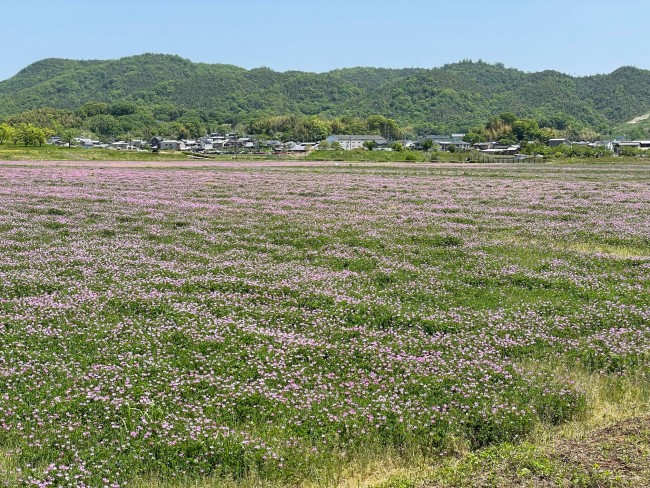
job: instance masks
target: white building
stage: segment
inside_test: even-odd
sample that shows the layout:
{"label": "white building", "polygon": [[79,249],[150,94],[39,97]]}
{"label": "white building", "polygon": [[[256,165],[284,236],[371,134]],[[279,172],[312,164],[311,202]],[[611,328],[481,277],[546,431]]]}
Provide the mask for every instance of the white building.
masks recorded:
{"label": "white building", "polygon": [[212,150],[213,148],[213,142],[211,139],[207,138],[203,138],[198,141],[198,144],[201,150]]}
{"label": "white building", "polygon": [[160,144],[160,150],[171,150],[180,151],[185,149],[185,145],[182,141],[172,140],[163,140]]}
{"label": "white building", "polygon": [[124,150],[128,150],[132,149],[132,147],[128,142],[122,141],[117,141],[110,144],[109,143],[109,148],[111,149]]}
{"label": "white building", "polygon": [[329,144],[338,143],[343,150],[351,150],[364,148],[364,143],[370,140],[374,140],[376,148],[377,147],[387,146],[388,142],[385,138],[375,135],[331,135],[326,139]]}

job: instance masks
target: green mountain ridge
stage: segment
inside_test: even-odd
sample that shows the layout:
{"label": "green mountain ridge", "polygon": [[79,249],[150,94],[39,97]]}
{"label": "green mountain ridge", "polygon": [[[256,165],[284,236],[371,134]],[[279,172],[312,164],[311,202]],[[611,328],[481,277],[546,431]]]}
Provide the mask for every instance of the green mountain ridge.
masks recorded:
{"label": "green mountain ridge", "polygon": [[602,130],[618,125],[650,110],[650,71],[624,66],[609,74],[575,77],[554,71],[530,73],[480,61],[463,61],[432,69],[420,68],[393,69],[364,67],[339,69],[323,73],[293,71],[279,72],[263,67],[249,70],[232,65],[195,63],[175,55],[145,54],[113,60],[97,60],[81,61],[50,58],[29,65],[10,79],[0,82],[0,117],[44,107],[74,110],[91,101],[111,103],[129,101],[149,106],[161,105],[208,111],[212,119],[227,122],[246,122],[259,117],[275,115],[317,115],[325,117],[385,115],[404,125],[423,126],[444,126],[454,130],[465,130],[501,112],[512,112],[521,117],[533,117],[560,128],[569,121]]}

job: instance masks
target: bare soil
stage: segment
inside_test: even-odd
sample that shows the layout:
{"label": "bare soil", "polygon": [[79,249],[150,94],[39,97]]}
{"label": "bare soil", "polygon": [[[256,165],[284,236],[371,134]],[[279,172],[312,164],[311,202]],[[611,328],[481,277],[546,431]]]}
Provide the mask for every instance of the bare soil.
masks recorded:
{"label": "bare soil", "polygon": [[643,115],[636,117],[628,122],[628,124],[635,124],[647,119],[650,118],[650,114],[646,114],[644,115]]}

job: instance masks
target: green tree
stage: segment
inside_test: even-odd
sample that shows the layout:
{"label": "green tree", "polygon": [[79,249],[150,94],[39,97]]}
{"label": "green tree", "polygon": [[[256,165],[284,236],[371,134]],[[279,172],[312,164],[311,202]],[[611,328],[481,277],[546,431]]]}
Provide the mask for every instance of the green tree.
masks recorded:
{"label": "green tree", "polygon": [[109,113],[109,107],[107,103],[101,102],[87,102],[75,111],[76,115],[86,118],[91,117],[96,115],[107,114]]}
{"label": "green tree", "polygon": [[391,139],[396,139],[402,137],[402,132],[399,126],[395,120],[391,119],[386,119],[386,124],[381,131],[382,138]]}
{"label": "green tree", "polygon": [[643,151],[640,150],[636,148],[630,147],[623,147],[618,150],[618,154],[621,156],[630,157],[635,157],[640,155]]}
{"label": "green tree", "polygon": [[128,101],[121,101],[114,103],[108,107],[108,112],[109,114],[117,117],[121,116],[134,114],[138,111],[139,107],[136,103]]}
{"label": "green tree", "polygon": [[54,130],[50,128],[43,128],[43,131],[45,138],[46,141],[51,137],[57,134],[57,131]]}
{"label": "green tree", "polygon": [[40,147],[41,146],[45,143],[47,139],[46,130],[38,127],[34,127],[33,130],[32,134],[32,138],[33,144],[34,144],[38,143]]}
{"label": "green tree", "polygon": [[517,118],[513,113],[509,112],[504,112],[499,115],[499,117],[505,124],[510,125],[512,126],[517,119]]}
{"label": "green tree", "polygon": [[24,143],[25,147],[31,143],[30,124],[25,123],[21,123],[16,126],[15,131],[15,135],[17,139]]}
{"label": "green tree", "polygon": [[154,127],[152,126],[146,126],[142,127],[139,133],[141,138],[145,140],[146,141],[150,141],[154,136]]}
{"label": "green tree", "polygon": [[513,133],[509,133],[501,136],[497,141],[499,144],[504,145],[514,145],[522,141],[518,141],[514,134]]}
{"label": "green tree", "polygon": [[14,128],[7,124],[3,123],[4,124],[0,124],[0,144],[1,144],[6,140],[11,140],[14,132]]}
{"label": "green tree", "polygon": [[[599,134],[594,130],[590,128],[585,127],[579,131],[578,138],[581,141],[588,141],[593,142],[599,139]],[[641,137],[637,138],[640,140],[643,136],[641,132]]]}
{"label": "green tree", "polygon": [[512,126],[508,124],[498,117],[493,117],[495,118],[490,119],[486,125],[484,132],[488,140],[497,140],[504,135],[512,132]]}
{"label": "green tree", "polygon": [[547,145],[549,140],[550,139],[559,137],[559,133],[556,129],[545,127],[540,129],[539,134],[537,141],[543,145]]}
{"label": "green tree", "polygon": [[177,119],[177,122],[182,124],[187,130],[188,137],[182,137],[185,139],[190,138],[198,138],[206,134],[207,130],[201,119],[197,114],[193,113],[188,113]]}
{"label": "green tree", "polygon": [[464,142],[468,142],[469,144],[473,145],[480,142],[484,142],[486,139],[485,135],[482,134],[477,132],[469,131],[471,132],[466,133],[463,139]]}
{"label": "green tree", "polygon": [[377,144],[375,140],[374,139],[370,139],[365,141],[364,141],[363,145],[367,150],[372,151],[376,145]]}
{"label": "green tree", "polygon": [[111,115],[104,114],[100,114],[89,118],[84,123],[84,127],[101,136],[106,137],[115,137],[123,131],[122,126],[117,118]]}
{"label": "green tree", "polygon": [[46,107],[27,111],[13,116],[5,121],[11,125],[16,126],[22,123],[34,125],[41,128],[48,128],[57,131],[62,127],[69,127],[79,125],[79,117],[69,110],[49,108]]}
{"label": "green tree", "polygon": [[392,146],[390,146],[392,150],[398,152],[402,152],[404,151],[404,147],[402,143],[398,141],[395,142],[390,145]]}
{"label": "green tree", "polygon": [[73,145],[77,136],[77,132],[73,129],[66,129],[62,134],[62,142],[70,147]]}
{"label": "green tree", "polygon": [[308,141],[315,141],[324,139],[331,134],[331,123],[321,118],[316,116],[312,116],[306,120],[305,125],[306,133]]}
{"label": "green tree", "polygon": [[25,146],[38,144],[41,145],[46,141],[45,132],[43,129],[32,124],[26,123],[21,123],[16,127],[16,131],[18,140],[22,141]]}
{"label": "green tree", "polygon": [[382,130],[385,131],[385,127],[387,124],[388,119],[381,115],[371,115],[366,120],[369,132],[374,133],[380,133],[383,137]]}
{"label": "green tree", "polygon": [[429,139],[424,139],[422,143],[421,142],[421,146],[423,150],[428,152],[429,151],[433,148],[434,144],[433,140]]}
{"label": "green tree", "polygon": [[176,138],[177,139],[188,139],[191,137],[191,133],[190,129],[189,129],[183,125],[177,122],[172,123],[173,129],[173,133],[172,137]]}
{"label": "green tree", "polygon": [[517,120],[512,124],[512,132],[515,137],[517,141],[521,141],[525,140],[530,141],[538,140],[541,136],[538,122],[534,120],[530,119],[523,119]]}
{"label": "green tree", "polygon": [[[639,127],[636,127],[628,131],[627,136],[630,140],[641,140],[645,138],[646,137],[646,133],[643,128]],[[588,140],[587,136],[582,140]]]}
{"label": "green tree", "polygon": [[335,134],[361,134],[365,133],[369,130],[368,127],[367,120],[356,117],[344,116],[332,121],[332,132]]}

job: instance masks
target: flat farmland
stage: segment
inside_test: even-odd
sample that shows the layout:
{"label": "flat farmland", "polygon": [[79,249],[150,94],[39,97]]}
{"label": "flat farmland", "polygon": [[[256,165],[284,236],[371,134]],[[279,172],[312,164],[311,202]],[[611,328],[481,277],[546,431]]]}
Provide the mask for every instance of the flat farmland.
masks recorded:
{"label": "flat farmland", "polygon": [[[571,427],[585,431],[624,419],[648,415],[650,392],[650,165],[396,165],[390,166],[221,164],[185,167],[166,162],[158,167],[138,167],[138,163],[39,163],[0,164],[0,478],[8,486],[303,486],[334,486],[356,478],[359,486],[371,486],[361,473],[388,462],[407,470],[413,463],[427,468],[466,453],[558,438]],[[408,475],[393,483],[388,472],[383,486],[418,486]]]}

